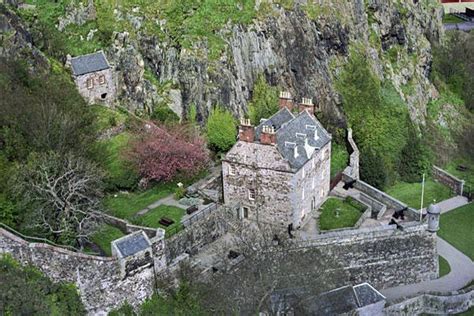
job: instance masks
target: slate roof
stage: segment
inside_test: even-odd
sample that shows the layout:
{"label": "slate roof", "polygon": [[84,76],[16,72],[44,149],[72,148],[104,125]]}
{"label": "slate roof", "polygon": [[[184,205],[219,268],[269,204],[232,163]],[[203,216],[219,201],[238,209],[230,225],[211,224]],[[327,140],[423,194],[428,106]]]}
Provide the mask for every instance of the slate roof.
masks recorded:
{"label": "slate roof", "polygon": [[367,283],[364,283],[359,285],[342,287],[322,294],[314,298],[311,302],[309,308],[312,314],[321,315],[336,315],[348,313],[362,307],[376,303],[385,299],[380,293]]}
{"label": "slate roof", "polygon": [[143,231],[138,231],[123,237],[114,241],[115,245],[122,255],[123,257],[127,257],[133,255],[150,247],[151,244]]}
{"label": "slate roof", "polygon": [[104,54],[101,50],[98,52],[86,55],[75,57],[71,59],[71,63],[73,74],[77,76],[83,75],[89,73],[91,73],[110,68],[110,67]]}
{"label": "slate roof", "polygon": [[295,117],[287,108],[283,108],[267,120],[259,124],[256,128],[255,132],[256,136],[255,141],[259,140],[263,126],[273,126],[276,132],[277,146],[278,150],[284,158],[288,161],[292,168],[299,169],[311,158],[313,153],[321,148],[328,143],[331,139],[330,135],[313,115],[307,111],[303,111]]}

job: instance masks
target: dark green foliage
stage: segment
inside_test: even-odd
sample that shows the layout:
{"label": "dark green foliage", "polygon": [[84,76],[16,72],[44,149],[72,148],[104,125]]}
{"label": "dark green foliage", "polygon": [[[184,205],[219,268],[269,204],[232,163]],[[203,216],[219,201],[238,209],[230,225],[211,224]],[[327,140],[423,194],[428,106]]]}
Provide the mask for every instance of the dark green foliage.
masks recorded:
{"label": "dark green foliage", "polygon": [[439,46],[434,48],[433,69],[431,76],[432,80],[440,91],[445,91],[447,88],[463,98],[467,109],[474,110],[474,89],[471,88],[474,86],[474,34],[458,31],[448,33],[448,39],[443,46]]}
{"label": "dark green foliage", "polygon": [[135,316],[137,315],[134,311],[132,306],[127,302],[118,309],[114,310],[109,313],[108,312],[108,316]]}
{"label": "dark green foliage", "polygon": [[266,80],[263,74],[260,74],[257,79],[254,88],[252,96],[252,100],[249,104],[248,109],[250,119],[253,125],[259,125],[261,118],[268,118],[277,112],[279,108],[278,89],[267,84]]}
{"label": "dark green foliage", "polygon": [[217,152],[226,152],[233,146],[236,141],[236,137],[237,129],[236,121],[230,112],[218,106],[216,106],[211,112],[208,119],[206,127],[206,131],[207,135],[208,143],[211,149]]}
{"label": "dark green foliage", "polygon": [[360,176],[362,180],[370,184],[379,189],[382,189],[386,186],[388,177],[386,168],[380,155],[371,150],[364,150],[361,152],[360,163]]}
{"label": "dark green foliage", "polygon": [[64,75],[52,73],[43,77],[35,77],[28,74],[24,65],[3,59],[0,62],[0,71],[6,79],[7,85],[0,85],[0,140],[4,141],[3,150],[9,160],[16,159],[24,160],[30,151],[40,152],[52,150],[62,153],[72,150],[81,153],[87,152],[88,147],[95,135],[93,125],[93,117],[89,108],[78,93],[70,79]]}
{"label": "dark green foliage", "polygon": [[6,255],[0,258],[0,310],[7,315],[85,315],[86,313],[75,286],[62,283],[54,283],[35,268],[30,266],[23,267],[10,257]]}
{"label": "dark green foliage", "polygon": [[[339,78],[337,78],[336,86],[343,98],[343,105],[349,126],[354,130],[354,137],[362,153],[361,162],[365,159],[365,166],[362,171],[363,177],[371,184],[381,188],[387,183],[391,183],[397,178],[396,169],[400,154],[407,141],[408,127],[408,112],[406,106],[394,88],[388,83],[382,84],[373,73],[364,52],[363,48],[352,49],[349,60]],[[376,166],[372,175],[371,165]],[[363,157],[365,153],[372,156]],[[374,161],[373,157],[377,157],[377,161]]]}
{"label": "dark green foliage", "polygon": [[421,179],[423,174],[429,172],[430,166],[430,157],[428,148],[422,142],[420,138],[415,131],[414,127],[410,129],[408,140],[401,152],[400,158],[398,166],[398,172],[402,180],[406,182],[419,182]]}
{"label": "dark green foliage", "polygon": [[168,106],[164,105],[161,105],[154,108],[152,114],[151,113],[151,118],[158,121],[163,123],[167,123],[178,122],[179,118]]}

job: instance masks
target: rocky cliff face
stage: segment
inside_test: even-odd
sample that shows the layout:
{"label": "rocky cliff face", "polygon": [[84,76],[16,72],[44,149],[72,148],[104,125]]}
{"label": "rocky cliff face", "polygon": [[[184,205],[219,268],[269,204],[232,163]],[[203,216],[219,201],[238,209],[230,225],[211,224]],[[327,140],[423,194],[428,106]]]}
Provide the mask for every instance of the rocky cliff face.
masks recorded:
{"label": "rocky cliff face", "polygon": [[263,72],[269,82],[291,92],[296,97],[313,97],[322,107],[323,111],[337,118],[341,118],[339,107],[340,100],[334,88],[333,81],[348,54],[350,45],[360,44],[366,47],[376,72],[381,79],[390,80],[409,105],[412,119],[423,123],[428,100],[433,96],[434,90],[428,79],[431,60],[430,41],[436,41],[441,37],[442,28],[439,9],[426,1],[410,1],[402,2],[377,0],[363,1],[349,1],[320,5],[325,13],[312,19],[303,5],[296,5],[293,11],[274,6],[271,15],[263,19],[258,19],[248,26],[230,25],[221,34],[231,34],[226,37],[227,47],[226,53],[217,60],[209,60],[206,43],[195,43],[193,51],[171,46],[155,37],[142,34],[134,45],[147,65],[154,73],[161,83],[172,82],[176,88],[172,92],[181,103],[173,108],[185,114],[190,104],[196,104],[201,117],[205,117],[213,104],[221,104],[232,110],[236,115],[243,115],[252,92],[252,88],[258,74]]}
{"label": "rocky cliff face", "polygon": [[[436,94],[428,79],[431,61],[431,42],[439,39],[442,31],[441,12],[436,0],[412,0],[408,1],[388,0],[325,1],[321,4],[314,1],[295,0],[291,7],[278,5],[276,1],[256,1],[255,10],[261,11],[261,6],[267,6],[266,14],[258,14],[251,24],[237,25],[229,23],[216,34],[226,43],[224,53],[217,57],[210,57],[209,43],[204,39],[193,42],[190,48],[184,48],[168,37],[159,36],[143,26],[145,19],[139,6],[129,12],[116,8],[113,14],[117,20],[126,20],[133,28],[132,33],[118,31],[111,46],[105,49],[110,60],[116,67],[119,86],[120,104],[134,110],[149,111],[158,104],[167,104],[180,116],[185,115],[192,103],[197,106],[199,119],[204,120],[213,105],[220,104],[228,108],[238,117],[245,113],[257,75],[263,72],[269,83],[289,91],[297,98],[310,97],[320,104],[324,112],[336,120],[343,120],[340,105],[341,101],[334,87],[334,80],[347,59],[351,46],[360,46],[365,48],[375,72],[381,80],[390,80],[408,105],[413,120],[423,124],[428,100]],[[90,0],[85,6],[80,0],[75,10],[71,4],[64,17],[58,20],[58,28],[95,18],[96,13]],[[155,25],[162,28],[167,22],[157,18]]]}

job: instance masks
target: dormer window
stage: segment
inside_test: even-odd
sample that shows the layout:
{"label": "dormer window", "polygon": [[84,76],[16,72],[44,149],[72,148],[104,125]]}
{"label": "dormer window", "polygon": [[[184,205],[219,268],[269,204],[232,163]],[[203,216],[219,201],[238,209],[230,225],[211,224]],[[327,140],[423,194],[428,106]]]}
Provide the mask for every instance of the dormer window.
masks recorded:
{"label": "dormer window", "polygon": [[311,131],[315,131],[316,130],[316,126],[314,125],[306,125],[306,129]]}
{"label": "dormer window", "polygon": [[296,147],[296,143],[290,142],[285,142],[285,147],[290,148],[294,148]]}
{"label": "dormer window", "polygon": [[300,139],[305,139],[307,135],[302,133],[296,133],[296,137]]}

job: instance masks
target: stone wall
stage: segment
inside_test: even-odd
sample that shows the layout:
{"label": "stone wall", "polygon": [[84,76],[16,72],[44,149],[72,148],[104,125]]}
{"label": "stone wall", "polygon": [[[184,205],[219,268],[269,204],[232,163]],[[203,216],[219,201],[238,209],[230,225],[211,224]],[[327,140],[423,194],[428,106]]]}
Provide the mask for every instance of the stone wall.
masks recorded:
{"label": "stone wall", "polygon": [[[408,211],[405,215],[409,216],[412,219],[417,219],[419,215],[418,211],[412,208],[410,208],[404,203],[398,200],[384,192],[379,190],[367,183],[361,180],[357,180],[354,184],[354,188],[364,193],[370,197],[392,209],[396,210],[400,210],[408,207]],[[356,180],[351,177],[344,172],[343,175],[343,181],[347,183]]]}
{"label": "stone wall", "polygon": [[348,128],[347,131],[347,147],[350,147],[351,151],[350,149],[349,165],[343,172],[347,174],[351,177],[357,180],[360,178],[359,175],[359,169],[360,153],[356,144],[352,136],[352,129]]}
{"label": "stone wall", "polygon": [[104,315],[112,309],[120,307],[123,303],[127,302],[136,307],[152,294],[154,281],[154,271],[152,267],[140,271],[132,276],[122,279],[120,275],[120,267],[117,259],[113,258],[92,256],[73,252],[62,248],[40,243],[30,243],[0,228],[0,254],[5,253],[11,254],[13,258],[24,264],[31,264],[39,269],[55,282],[63,281],[76,283],[83,302],[90,315]]}
{"label": "stone wall", "polygon": [[295,252],[304,251],[316,247],[335,258],[335,263],[340,264],[350,275],[348,282],[355,284],[367,282],[381,289],[406,284],[415,283],[438,278],[438,257],[436,247],[436,235],[428,232],[425,225],[412,224],[405,226],[402,231],[393,226],[376,228],[364,228],[356,230],[336,232],[322,235],[315,239],[294,242]]}
{"label": "stone wall", "polygon": [[464,180],[461,180],[436,166],[432,166],[432,174],[435,179],[445,185],[451,188],[456,194],[461,195],[463,194],[464,182],[465,184]]}
{"label": "stone wall", "polygon": [[387,208],[387,206],[383,204],[363,193],[360,193],[359,197],[360,201],[364,203],[365,204],[370,205],[372,210],[372,217],[378,219],[380,219],[384,214]]}
{"label": "stone wall", "polygon": [[[90,104],[96,103],[100,103],[111,104],[115,100],[116,94],[116,86],[112,70],[111,68],[103,70],[97,72],[86,74],[79,76],[73,78],[75,82],[79,92],[86,100]],[[87,79],[92,79],[93,82],[93,86],[90,90],[87,85]],[[104,76],[105,82],[101,84],[99,80],[100,76]]]}
{"label": "stone wall", "polygon": [[223,235],[228,231],[228,223],[224,217],[223,208],[221,208],[211,213],[207,216],[199,219],[188,226],[177,234],[166,240],[166,257],[169,263],[171,262],[184,253],[191,255],[196,254],[199,250],[201,248],[211,243]]}
{"label": "stone wall", "polygon": [[472,285],[469,289],[463,290],[446,294],[425,294],[417,296],[389,306],[384,309],[384,315],[390,316],[394,315],[401,316],[399,315],[407,316],[425,314],[440,314],[444,315],[449,314],[456,314],[464,312],[474,306],[474,288]]}

